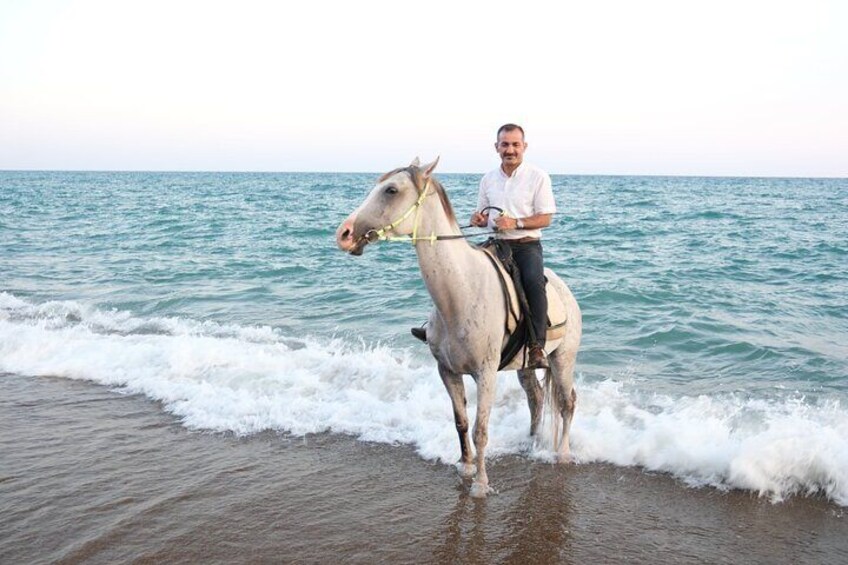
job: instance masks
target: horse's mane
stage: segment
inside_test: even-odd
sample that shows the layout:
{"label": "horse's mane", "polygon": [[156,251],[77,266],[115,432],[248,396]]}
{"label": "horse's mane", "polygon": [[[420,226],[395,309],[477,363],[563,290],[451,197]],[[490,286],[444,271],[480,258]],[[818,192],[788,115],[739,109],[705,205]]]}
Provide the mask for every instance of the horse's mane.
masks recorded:
{"label": "horse's mane", "polygon": [[435,189],[440,199],[443,208],[449,221],[459,226],[454,211],[443,186],[435,177],[430,177],[430,183]]}
{"label": "horse's mane", "polygon": [[[443,208],[449,221],[459,226],[456,218],[455,213],[444,188],[440,182],[435,177],[430,176],[430,184],[436,191],[440,199]],[[397,173],[404,172],[408,174],[417,188],[422,190],[423,180],[420,168],[413,166],[407,167],[400,167],[382,175],[377,182],[381,182]]]}

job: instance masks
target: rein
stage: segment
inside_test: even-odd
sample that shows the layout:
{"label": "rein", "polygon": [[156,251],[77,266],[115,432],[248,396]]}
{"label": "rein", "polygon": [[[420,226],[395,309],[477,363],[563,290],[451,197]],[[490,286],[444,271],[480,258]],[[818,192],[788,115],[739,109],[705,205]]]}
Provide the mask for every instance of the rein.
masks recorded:
{"label": "rein", "polygon": [[[373,243],[377,241],[400,242],[408,242],[414,245],[417,241],[429,241],[432,247],[436,241],[463,239],[477,236],[497,233],[496,231],[480,232],[472,234],[461,234],[437,235],[433,232],[428,236],[418,236],[418,229],[420,208],[427,196],[432,194],[429,190],[430,179],[427,179],[426,183],[417,200],[402,216],[393,222],[379,229],[371,229],[361,236],[369,243]],[[386,233],[394,230],[413,213],[415,213],[412,236],[390,236]],[[501,216],[505,213],[503,209],[493,206],[489,206],[480,211],[481,213],[491,209],[498,210]],[[475,226],[470,225],[460,227],[461,230]]]}

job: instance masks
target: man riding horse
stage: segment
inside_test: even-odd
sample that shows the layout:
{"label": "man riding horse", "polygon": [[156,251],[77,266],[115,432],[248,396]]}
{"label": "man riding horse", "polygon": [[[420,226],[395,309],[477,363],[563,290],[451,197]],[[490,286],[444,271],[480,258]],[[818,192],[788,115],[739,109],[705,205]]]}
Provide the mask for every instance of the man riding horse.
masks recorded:
{"label": "man riding horse", "polygon": [[[549,368],[544,349],[547,326],[547,301],[541,240],[541,230],[549,226],[556,209],[550,177],[546,172],[523,160],[524,153],[528,145],[525,140],[523,127],[510,123],[499,127],[495,148],[501,160],[501,166],[489,172],[481,179],[478,195],[478,207],[470,219],[473,225],[497,230],[496,238],[509,247],[514,261],[519,270],[522,286],[527,300],[531,322],[528,329],[528,368]],[[426,342],[426,331],[422,328],[412,328],[413,335]],[[488,213],[493,208],[504,210],[500,215]]]}
{"label": "man riding horse", "polygon": [[[510,340],[510,320],[517,320],[512,307],[516,293],[506,287],[501,267],[494,268],[491,254],[466,242],[444,188],[433,173],[439,160],[422,165],[417,158],[409,166],[397,168],[381,176],[363,201],[338,227],[335,240],[340,249],[354,256],[362,255],[367,245],[381,241],[404,241],[413,245],[424,283],[433,301],[425,336],[451,401],[461,451],[457,469],[463,477],[472,478],[470,496],[485,497],[490,490],[486,462],[489,422],[496,396],[498,370],[514,369],[527,396],[531,438],[537,435],[545,404],[551,406],[552,444],[556,460],[564,463],[570,460],[569,434],[577,398],[573,379],[576,357],[582,333],[582,321],[579,305],[566,284],[550,269],[544,270],[555,324],[546,333],[542,324],[535,339],[546,339],[547,358],[537,354],[535,358],[549,364],[541,381],[520,355],[503,362],[502,353]],[[481,186],[481,204],[500,203],[509,214],[500,218],[477,216],[477,225],[495,225],[503,238],[520,239],[549,224],[553,207],[548,176],[521,163],[525,145],[520,128],[498,133],[498,151],[504,164],[493,180],[488,174]],[[472,431],[469,425],[464,376],[469,374],[476,383],[476,414]],[[538,231],[531,242],[514,241],[504,245],[534,249],[536,267],[542,267]],[[518,200],[516,186],[529,186],[527,200]],[[543,311],[534,322],[548,319]],[[525,268],[523,285],[529,279]]]}

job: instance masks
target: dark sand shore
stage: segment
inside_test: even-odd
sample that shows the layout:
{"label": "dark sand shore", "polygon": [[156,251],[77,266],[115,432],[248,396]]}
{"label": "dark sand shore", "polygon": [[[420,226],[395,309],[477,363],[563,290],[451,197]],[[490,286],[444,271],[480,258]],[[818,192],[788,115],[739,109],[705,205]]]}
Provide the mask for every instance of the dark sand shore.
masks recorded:
{"label": "dark sand shore", "polygon": [[335,435],[291,439],[271,432],[247,438],[187,431],[157,404],[139,396],[124,396],[92,384],[56,378],[28,378],[0,374],[0,563],[176,563],[334,563],[848,563],[848,519],[843,508],[818,498],[796,498],[777,505],[748,493],[688,488],[670,477],[606,465],[553,466],[511,456],[493,460],[490,474],[498,493],[481,502],[467,497],[468,487],[449,466],[422,461],[409,446],[374,445]]}

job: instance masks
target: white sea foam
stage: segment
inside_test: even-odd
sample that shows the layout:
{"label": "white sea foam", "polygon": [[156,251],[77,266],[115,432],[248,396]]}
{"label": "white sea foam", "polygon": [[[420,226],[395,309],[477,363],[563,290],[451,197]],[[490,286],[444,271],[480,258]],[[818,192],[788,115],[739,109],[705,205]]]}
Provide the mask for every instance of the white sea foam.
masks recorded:
{"label": "white sea foam", "polygon": [[[286,336],[273,328],[230,326],[172,318],[139,319],[125,312],[96,310],[73,302],[53,302],[36,305],[0,292],[0,372],[88,380],[160,401],[189,428],[249,434],[268,429],[299,435],[327,431],[350,434],[368,441],[412,444],[423,458],[453,463],[459,454],[449,401],[433,365],[402,350]],[[607,462],[671,473],[690,485],[748,489],[778,500],[793,494],[823,493],[837,504],[848,505],[848,408],[836,398],[814,404],[791,395],[769,400],[728,395],[675,397],[653,394],[621,381],[583,382],[578,378],[579,402],[572,433],[572,448],[578,462]],[[542,460],[551,458],[549,450],[531,445],[528,437],[529,415],[524,395],[513,374],[501,375],[490,430],[490,454],[522,453]],[[467,378],[470,415],[475,409],[473,380]]]}

